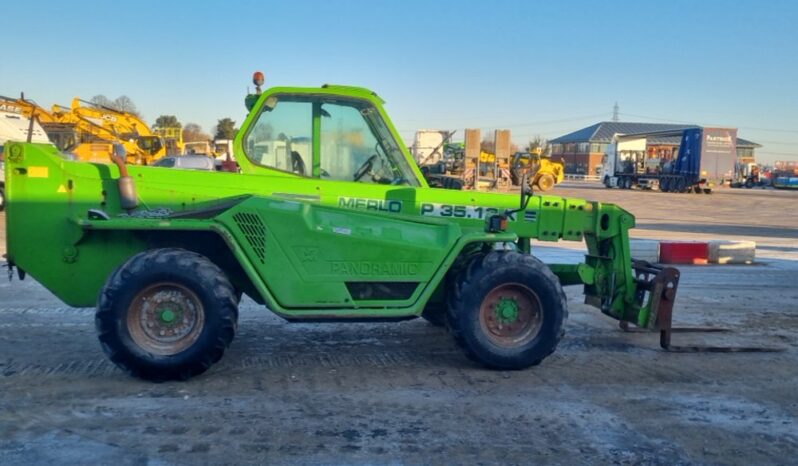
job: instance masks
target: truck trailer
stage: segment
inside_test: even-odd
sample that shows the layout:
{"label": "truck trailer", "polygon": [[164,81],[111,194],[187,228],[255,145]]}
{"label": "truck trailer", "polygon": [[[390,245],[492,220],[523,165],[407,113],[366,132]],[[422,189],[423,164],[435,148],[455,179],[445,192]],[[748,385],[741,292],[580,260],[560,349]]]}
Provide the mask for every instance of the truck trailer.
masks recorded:
{"label": "truck trailer", "polygon": [[[729,184],[735,179],[737,129],[731,128],[706,128],[696,127],[682,130],[629,134],[616,134],[606,152],[602,166],[603,183],[608,188],[616,187],[624,189],[631,189],[637,187],[645,189],[658,189],[664,192],[699,192],[710,193],[712,188]],[[647,156],[648,139],[680,137],[679,148],[676,157],[670,159]]]}

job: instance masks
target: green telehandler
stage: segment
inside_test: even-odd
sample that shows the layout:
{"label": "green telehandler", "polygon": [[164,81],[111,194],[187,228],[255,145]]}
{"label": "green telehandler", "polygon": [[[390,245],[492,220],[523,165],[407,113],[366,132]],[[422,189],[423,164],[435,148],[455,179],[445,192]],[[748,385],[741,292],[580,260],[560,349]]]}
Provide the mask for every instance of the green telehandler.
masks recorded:
{"label": "green telehandler", "polygon": [[[315,88],[275,87],[246,99],[250,112],[233,144],[242,173],[209,172],[126,165],[122,149],[111,164],[71,161],[51,145],[19,142],[6,144],[8,275],[16,268],[21,278],[27,272],[69,306],[96,307],[96,327],[103,350],[116,365],[133,375],[150,380],[186,379],[208,370],[232,342],[238,326],[238,304],[243,294],[289,321],[387,321],[421,317],[447,328],[467,354],[489,368],[520,369],[538,364],[554,350],[562,337],[567,308],[563,286],[583,285],[586,302],[625,324],[661,331],[663,347],[668,347],[679,271],[632,260],[628,232],[636,224],[633,216],[615,205],[545,195],[482,193],[429,188],[374,91],[356,87],[326,85]],[[587,250],[583,264],[545,264],[535,257],[529,241],[583,241]]]}

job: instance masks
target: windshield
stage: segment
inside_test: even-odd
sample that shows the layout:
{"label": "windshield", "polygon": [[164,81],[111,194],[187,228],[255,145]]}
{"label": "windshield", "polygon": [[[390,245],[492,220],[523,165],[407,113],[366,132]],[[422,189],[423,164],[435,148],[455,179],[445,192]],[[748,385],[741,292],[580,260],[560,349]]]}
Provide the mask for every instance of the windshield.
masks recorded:
{"label": "windshield", "polygon": [[407,161],[394,137],[392,135],[384,120],[375,107],[367,107],[361,112],[371,128],[378,142],[375,148],[382,164],[381,168],[384,175],[391,179],[391,184],[401,184],[415,186],[419,186],[419,183],[414,174],[410,165]]}

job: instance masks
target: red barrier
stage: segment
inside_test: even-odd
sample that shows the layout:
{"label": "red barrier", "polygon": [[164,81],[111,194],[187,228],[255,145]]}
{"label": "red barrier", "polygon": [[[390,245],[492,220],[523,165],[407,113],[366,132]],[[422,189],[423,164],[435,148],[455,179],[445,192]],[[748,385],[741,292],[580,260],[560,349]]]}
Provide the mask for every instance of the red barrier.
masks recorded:
{"label": "red barrier", "polygon": [[660,244],[660,263],[671,264],[707,264],[709,256],[709,246],[707,242],[686,242],[662,241]]}

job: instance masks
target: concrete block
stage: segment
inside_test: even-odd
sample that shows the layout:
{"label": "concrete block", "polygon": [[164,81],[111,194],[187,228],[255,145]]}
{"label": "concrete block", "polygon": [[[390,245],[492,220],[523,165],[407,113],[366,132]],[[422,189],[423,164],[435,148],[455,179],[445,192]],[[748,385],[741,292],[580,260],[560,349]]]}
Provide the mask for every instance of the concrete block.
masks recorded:
{"label": "concrete block", "polygon": [[650,263],[655,263],[659,262],[660,248],[660,243],[658,240],[638,239],[630,239],[630,248],[631,256],[633,259],[646,261]]}
{"label": "concrete block", "polygon": [[709,243],[709,256],[708,258],[710,263],[725,264],[749,264],[755,261],[756,242],[750,241],[713,240],[712,240]]}

